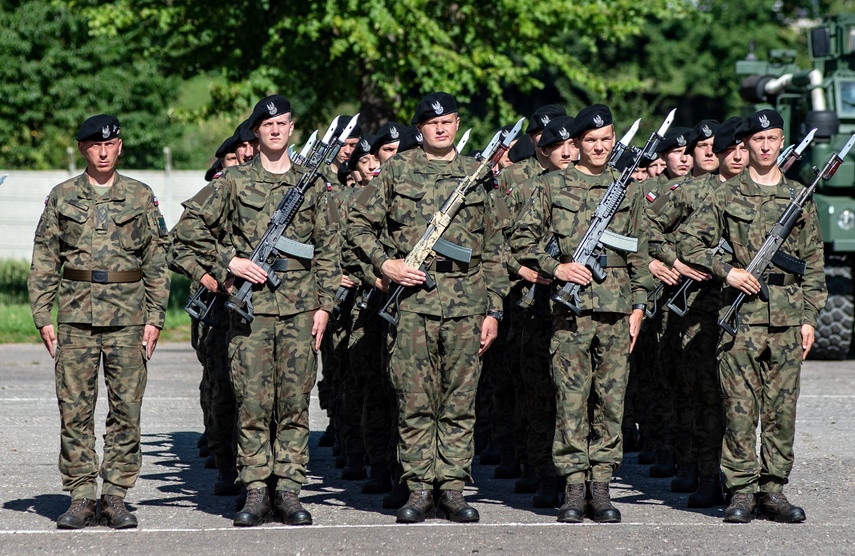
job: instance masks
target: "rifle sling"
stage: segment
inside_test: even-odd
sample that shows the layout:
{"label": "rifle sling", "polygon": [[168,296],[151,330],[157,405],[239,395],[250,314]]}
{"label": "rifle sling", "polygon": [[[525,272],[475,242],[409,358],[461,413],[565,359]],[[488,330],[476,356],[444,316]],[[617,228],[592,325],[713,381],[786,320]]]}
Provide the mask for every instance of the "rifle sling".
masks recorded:
{"label": "rifle sling", "polygon": [[[625,258],[618,254],[612,253],[608,253],[606,254],[600,254],[597,258],[599,264],[602,268],[617,267],[626,267],[627,263]],[[569,255],[564,255],[559,259],[561,264],[574,262],[573,257]]]}

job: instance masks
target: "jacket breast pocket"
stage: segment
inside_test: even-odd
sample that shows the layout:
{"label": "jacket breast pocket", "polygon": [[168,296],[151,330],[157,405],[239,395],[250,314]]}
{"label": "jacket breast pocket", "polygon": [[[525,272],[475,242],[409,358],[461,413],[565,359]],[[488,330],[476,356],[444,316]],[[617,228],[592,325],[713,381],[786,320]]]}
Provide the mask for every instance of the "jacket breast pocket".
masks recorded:
{"label": "jacket breast pocket", "polygon": [[389,209],[389,215],[390,219],[399,224],[405,226],[421,221],[422,210],[420,203],[425,194],[424,188],[411,183],[399,183],[394,186],[394,194]]}
{"label": "jacket breast pocket", "polygon": [[69,203],[62,203],[57,207],[58,217],[58,224],[61,241],[72,246],[77,246],[80,239],[85,229],[85,225],[89,218],[89,208]]}
{"label": "jacket breast pocket", "polygon": [[135,252],[147,245],[151,235],[142,207],[136,207],[125,211],[113,217],[122,248],[128,251]]}
{"label": "jacket breast pocket", "polygon": [[578,230],[580,217],[580,209],[582,205],[581,199],[563,195],[561,196],[555,196],[552,200],[551,212],[552,226],[552,231],[556,234],[560,236],[572,238],[579,234]]}
{"label": "jacket breast pocket", "polygon": [[485,213],[486,201],[484,192],[481,189],[469,192],[464,199],[463,207],[461,207],[460,214],[455,218],[465,227],[471,232],[476,233],[482,232],[485,228]]}
{"label": "jacket breast pocket", "polygon": [[238,196],[237,211],[238,229],[242,231],[242,235],[249,237],[253,237],[261,226],[265,226],[267,222],[260,222],[263,218],[262,213],[267,202],[267,192],[262,191],[253,187],[246,187],[240,191]]}
{"label": "jacket breast pocket", "polygon": [[[751,250],[751,246],[756,243],[759,247],[765,237],[765,230],[761,230],[753,224],[757,214],[756,207],[747,202],[734,199],[724,209],[727,221],[729,240],[733,247],[737,259],[744,258],[744,254]],[[747,265],[749,261],[740,261]],[[743,253],[743,257],[738,256]]]}

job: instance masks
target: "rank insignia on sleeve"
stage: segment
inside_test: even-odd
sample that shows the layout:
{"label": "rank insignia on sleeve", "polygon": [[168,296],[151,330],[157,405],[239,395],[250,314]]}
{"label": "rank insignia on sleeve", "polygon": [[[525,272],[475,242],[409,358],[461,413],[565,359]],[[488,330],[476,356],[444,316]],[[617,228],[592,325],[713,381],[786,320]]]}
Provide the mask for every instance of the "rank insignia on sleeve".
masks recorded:
{"label": "rank insignia on sleeve", "polygon": [[653,202],[656,200],[657,196],[654,192],[650,192],[646,195],[646,199],[650,202],[652,203]]}

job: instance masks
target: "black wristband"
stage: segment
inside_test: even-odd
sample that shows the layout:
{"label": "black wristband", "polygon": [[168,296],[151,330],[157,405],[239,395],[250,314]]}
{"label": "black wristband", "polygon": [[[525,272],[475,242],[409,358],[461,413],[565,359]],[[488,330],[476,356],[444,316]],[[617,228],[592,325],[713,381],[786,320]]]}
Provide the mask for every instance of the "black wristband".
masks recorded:
{"label": "black wristband", "polygon": [[503,311],[487,311],[486,316],[495,318],[496,320],[501,322],[503,318],[504,314]]}
{"label": "black wristband", "polygon": [[646,304],[642,304],[644,303],[640,304],[633,304],[632,307],[633,310],[638,310],[645,311],[646,309]]}

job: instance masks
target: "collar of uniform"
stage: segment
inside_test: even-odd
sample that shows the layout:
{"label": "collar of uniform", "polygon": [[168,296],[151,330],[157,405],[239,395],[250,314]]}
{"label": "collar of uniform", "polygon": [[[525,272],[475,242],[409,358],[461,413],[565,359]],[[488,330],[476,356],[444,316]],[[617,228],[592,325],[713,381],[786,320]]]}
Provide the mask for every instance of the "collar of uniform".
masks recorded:
{"label": "collar of uniform", "polygon": [[308,171],[306,169],[292,162],[291,166],[288,171],[282,174],[274,174],[265,169],[262,164],[260,158],[256,157],[251,163],[251,169],[252,181],[256,183],[267,183],[275,185],[286,184],[296,184],[302,175]]}
{"label": "collar of uniform", "polygon": [[[449,161],[445,171],[440,175],[445,176],[454,176],[461,177],[469,174],[464,167],[463,162],[464,157],[455,151],[455,155],[453,159]],[[416,153],[414,157],[413,173],[418,174],[424,174],[437,175],[436,173],[428,170],[429,159],[423,149],[416,149]]]}
{"label": "collar of uniform", "polygon": [[607,167],[600,175],[590,175],[576,168],[575,164],[570,164],[564,173],[565,183],[572,182],[581,182],[589,189],[596,187],[607,187],[617,179],[620,175],[613,168]]}
{"label": "collar of uniform", "polygon": [[[92,200],[98,200],[101,196],[96,193],[89,181],[88,174],[84,171],[78,178],[76,183],[77,197],[81,199]],[[123,201],[125,198],[125,180],[117,171],[114,176],[113,183],[110,192],[111,193],[110,200],[115,201]]]}
{"label": "collar of uniform", "polygon": [[746,166],[736,178],[739,184],[739,191],[742,196],[763,197],[783,197],[790,198],[789,189],[791,186],[786,178],[782,175],[781,181],[775,186],[765,186],[758,184],[750,177],[749,168]]}

